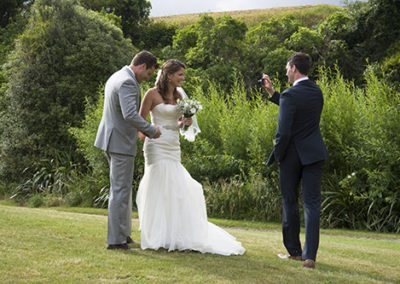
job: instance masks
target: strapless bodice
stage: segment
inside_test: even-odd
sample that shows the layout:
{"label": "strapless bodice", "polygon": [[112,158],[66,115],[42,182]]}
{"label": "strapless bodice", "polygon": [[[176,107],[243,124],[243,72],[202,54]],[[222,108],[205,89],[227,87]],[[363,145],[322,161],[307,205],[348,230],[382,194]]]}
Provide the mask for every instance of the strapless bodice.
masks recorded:
{"label": "strapless bodice", "polygon": [[172,130],[178,130],[178,120],[180,116],[180,115],[177,110],[177,106],[169,104],[162,103],[155,106],[150,113],[151,117],[151,121],[153,125],[161,127],[165,129]]}
{"label": "strapless bodice", "polygon": [[152,124],[159,127],[161,131],[161,136],[156,139],[150,139],[146,137],[143,150],[144,150],[145,161],[146,165],[151,165],[164,160],[171,160],[179,162],[181,153],[180,150],[179,133],[178,120],[180,116],[176,105],[166,104],[162,103],[155,106],[150,112]]}

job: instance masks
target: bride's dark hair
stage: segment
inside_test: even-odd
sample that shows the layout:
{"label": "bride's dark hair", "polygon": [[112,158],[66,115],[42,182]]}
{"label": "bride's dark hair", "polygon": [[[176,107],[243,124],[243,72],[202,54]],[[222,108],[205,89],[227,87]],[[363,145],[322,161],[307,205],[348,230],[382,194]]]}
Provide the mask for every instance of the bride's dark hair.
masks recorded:
{"label": "bride's dark hair", "polygon": [[[168,103],[167,99],[168,83],[168,76],[177,72],[181,69],[185,69],[186,68],[185,64],[178,60],[174,59],[169,59],[171,60],[168,60],[162,65],[161,70],[160,76],[156,82],[156,86],[158,91],[162,97],[165,103]],[[177,99],[181,99],[181,94],[177,91],[176,87],[173,91],[173,95],[175,102]]]}

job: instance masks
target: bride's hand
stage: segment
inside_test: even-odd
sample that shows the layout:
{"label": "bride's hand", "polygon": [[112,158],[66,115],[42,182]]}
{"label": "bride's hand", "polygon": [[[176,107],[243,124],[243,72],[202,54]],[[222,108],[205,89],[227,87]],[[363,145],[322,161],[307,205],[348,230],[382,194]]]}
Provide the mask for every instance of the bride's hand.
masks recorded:
{"label": "bride's hand", "polygon": [[185,126],[191,126],[193,122],[191,117],[187,118],[186,118],[182,116],[183,117],[179,118],[178,123],[179,128],[183,128]]}
{"label": "bride's hand", "polygon": [[183,120],[183,125],[188,127],[191,126],[193,122],[191,117],[187,117],[189,118],[184,117]]}
{"label": "bride's hand", "polygon": [[143,132],[138,131],[138,138],[143,141],[144,141],[146,136],[142,133]]}

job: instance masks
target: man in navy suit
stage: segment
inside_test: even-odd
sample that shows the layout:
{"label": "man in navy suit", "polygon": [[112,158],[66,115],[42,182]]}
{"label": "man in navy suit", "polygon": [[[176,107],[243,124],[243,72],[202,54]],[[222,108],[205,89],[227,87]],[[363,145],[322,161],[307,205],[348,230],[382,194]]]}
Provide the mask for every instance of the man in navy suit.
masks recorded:
{"label": "man in navy suit", "polygon": [[[289,255],[278,254],[279,258],[287,258],[297,260],[303,260],[303,268],[315,268],[315,263],[319,242],[320,207],[321,201],[321,192],[320,188],[323,164],[327,157],[327,151],[320,132],[320,119],[323,106],[323,96],[319,87],[307,77],[311,64],[311,59],[309,55],[302,53],[295,53],[287,62],[286,68],[288,81],[294,85],[280,94],[275,91],[268,75],[263,74],[263,85],[269,96],[269,100],[279,105],[279,114],[278,127],[274,143],[274,148],[267,162],[270,166],[275,160],[279,167],[280,186],[283,199],[283,208],[282,225],[283,241]],[[304,249],[302,249],[299,236],[300,230],[300,220],[298,202],[298,189],[300,182],[304,201],[305,237]]]}

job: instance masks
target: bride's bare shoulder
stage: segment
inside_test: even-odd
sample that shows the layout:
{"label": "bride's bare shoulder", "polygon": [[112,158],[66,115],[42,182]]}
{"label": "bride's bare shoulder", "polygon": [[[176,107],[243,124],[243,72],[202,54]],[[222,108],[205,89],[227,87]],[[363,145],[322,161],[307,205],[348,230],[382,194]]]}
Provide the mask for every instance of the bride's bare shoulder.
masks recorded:
{"label": "bride's bare shoulder", "polygon": [[145,94],[145,96],[149,96],[151,97],[157,95],[159,95],[159,93],[156,87],[155,87],[148,89]]}
{"label": "bride's bare shoulder", "polygon": [[146,93],[144,97],[144,101],[148,103],[152,106],[151,109],[156,105],[163,102],[162,96],[161,96],[156,87],[152,87],[154,88],[149,89]]}
{"label": "bride's bare shoulder", "polygon": [[144,97],[144,99],[154,101],[152,100],[156,100],[161,96],[158,91],[156,87],[155,87],[148,89]]}

